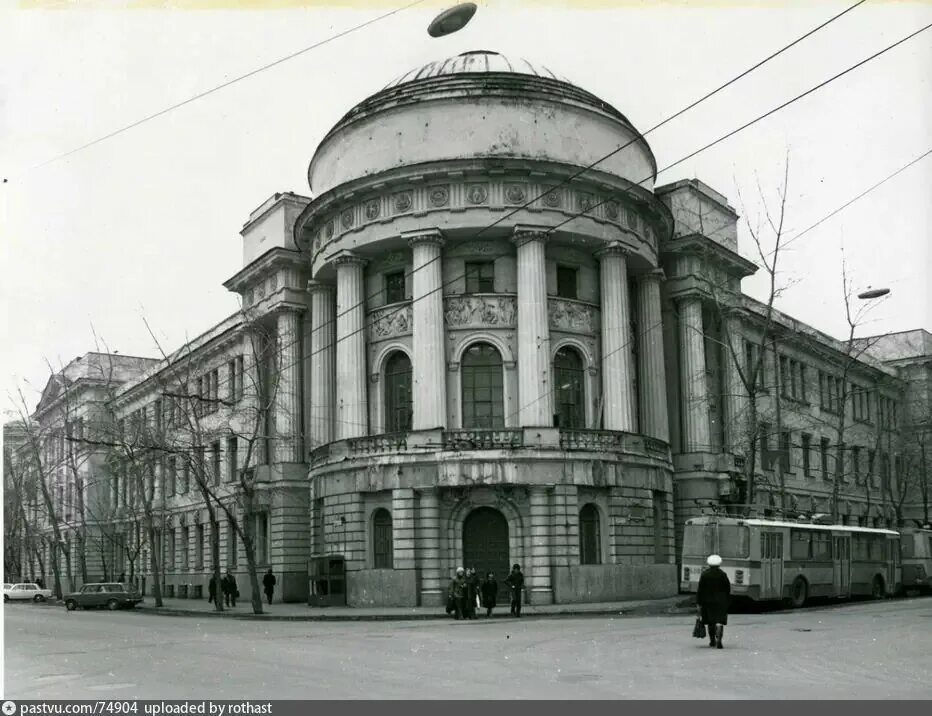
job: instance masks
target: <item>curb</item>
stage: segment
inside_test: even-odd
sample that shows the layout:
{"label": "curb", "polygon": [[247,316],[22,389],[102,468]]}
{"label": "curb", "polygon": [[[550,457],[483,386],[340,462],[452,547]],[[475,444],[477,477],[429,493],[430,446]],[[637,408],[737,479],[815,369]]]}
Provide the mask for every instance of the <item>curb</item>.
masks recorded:
{"label": "curb", "polygon": [[[400,621],[455,621],[443,612],[434,613],[396,614],[284,615],[223,612],[137,606],[135,611],[159,616],[216,618],[249,621],[318,622],[377,622]],[[655,616],[674,616],[695,613],[695,607],[686,608],[675,606],[657,609],[648,606],[633,608],[628,610],[620,609],[573,610],[554,612],[535,612],[525,611],[522,616],[529,618],[604,617]],[[510,615],[504,614],[493,615],[492,619],[511,619]],[[479,621],[488,621],[487,617]]]}

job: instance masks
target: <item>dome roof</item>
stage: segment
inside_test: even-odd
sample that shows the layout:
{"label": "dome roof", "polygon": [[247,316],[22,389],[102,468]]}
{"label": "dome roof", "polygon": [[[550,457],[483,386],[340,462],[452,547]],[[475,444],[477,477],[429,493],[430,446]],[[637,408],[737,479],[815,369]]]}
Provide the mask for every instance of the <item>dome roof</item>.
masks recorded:
{"label": "dome roof", "polygon": [[454,57],[432,62],[408,72],[389,83],[382,89],[389,89],[400,85],[419,80],[448,75],[490,73],[505,73],[530,75],[572,84],[565,78],[557,75],[543,65],[536,65],[522,58],[509,58],[496,52],[484,50],[477,50],[463,53]]}

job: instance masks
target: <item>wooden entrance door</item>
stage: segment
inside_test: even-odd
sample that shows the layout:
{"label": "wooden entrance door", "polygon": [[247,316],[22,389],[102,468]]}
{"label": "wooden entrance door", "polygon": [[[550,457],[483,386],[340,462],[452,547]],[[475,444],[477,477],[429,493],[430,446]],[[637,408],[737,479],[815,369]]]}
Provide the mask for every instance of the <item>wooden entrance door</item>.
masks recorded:
{"label": "wooden entrance door", "polygon": [[475,567],[480,577],[484,579],[486,574],[491,571],[500,585],[510,572],[508,528],[507,520],[499,511],[489,507],[481,507],[472,511],[466,518],[463,525],[463,564],[457,566]]}

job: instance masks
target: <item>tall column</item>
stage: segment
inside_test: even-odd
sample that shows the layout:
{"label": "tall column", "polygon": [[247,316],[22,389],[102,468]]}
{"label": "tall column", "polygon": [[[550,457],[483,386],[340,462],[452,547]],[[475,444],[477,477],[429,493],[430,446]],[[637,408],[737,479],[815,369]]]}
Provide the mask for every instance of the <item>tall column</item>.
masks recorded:
{"label": "tall column", "polygon": [[366,261],[348,252],[344,252],[335,259],[337,271],[337,311],[336,326],[337,332],[336,355],[336,433],[339,440],[366,435],[368,431],[366,367],[365,305],[363,267]]}
{"label": "tall column", "polygon": [[547,427],[552,425],[553,418],[550,406],[550,346],[545,251],[546,231],[540,228],[516,226],[513,239],[517,246],[518,332],[518,389],[519,425],[523,427]]}
{"label": "tall column", "polygon": [[639,285],[638,308],[638,319],[637,324],[641,333],[640,340],[641,379],[640,384],[640,412],[642,423],[641,432],[669,443],[669,433],[665,371],[660,283],[663,278],[663,271],[659,269],[647,274],[641,278]]}
{"label": "tall column", "polygon": [[421,594],[420,602],[422,606],[438,606],[445,603],[441,560],[440,539],[441,532],[440,525],[439,497],[436,489],[427,488],[419,492],[420,497],[417,530],[420,554],[421,578],[420,582]]}
{"label": "tall column", "polygon": [[629,251],[618,244],[599,251],[601,288],[601,318],[603,361],[602,370],[604,428],[609,430],[634,431],[633,367],[631,363],[630,307],[626,260]]}
{"label": "tall column", "polygon": [[330,442],[334,439],[334,394],[335,312],[334,291],[332,286],[315,281],[310,281],[307,288],[311,294],[311,320],[312,324],[310,397],[311,403],[311,422],[309,432],[312,449]]}
{"label": "tall column", "polygon": [[702,309],[702,300],[694,296],[680,300],[678,308],[679,314],[682,384],[682,394],[681,409],[683,413],[683,452],[701,452],[710,450],[710,428],[709,423]]}
{"label": "tall column", "polygon": [[747,394],[735,361],[743,360],[743,338],[741,330],[741,320],[734,309],[727,314],[725,321],[726,339],[731,345],[724,350],[726,396],[725,400],[726,442],[731,451],[744,453],[747,428],[744,423],[747,417]]}
{"label": "tall column", "polygon": [[301,353],[300,314],[293,310],[282,310],[277,314],[278,382],[274,398],[275,403],[274,418],[275,422],[276,462],[287,463],[303,462],[302,428],[300,395]]}
{"label": "tall column", "polygon": [[529,602],[534,605],[549,604],[553,602],[553,596],[551,578],[551,527],[552,521],[548,488],[541,486],[531,486],[530,491],[531,562],[529,573],[530,579]]}
{"label": "tall column", "polygon": [[446,426],[446,363],[445,358],[441,250],[444,241],[441,233],[437,228],[403,234],[412,248],[413,258],[413,292],[412,309],[414,401],[413,430],[424,430]]}

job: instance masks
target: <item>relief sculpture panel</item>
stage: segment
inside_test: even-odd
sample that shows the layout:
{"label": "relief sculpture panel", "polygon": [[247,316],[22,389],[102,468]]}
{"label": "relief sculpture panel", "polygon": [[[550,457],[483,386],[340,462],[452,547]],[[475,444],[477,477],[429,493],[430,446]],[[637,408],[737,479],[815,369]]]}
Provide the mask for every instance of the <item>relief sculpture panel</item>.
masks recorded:
{"label": "relief sculpture panel", "polygon": [[483,326],[488,327],[512,327],[516,324],[517,314],[517,307],[516,296],[456,296],[445,298],[444,316],[447,326],[451,328],[459,328]]}
{"label": "relief sculpture panel", "polygon": [[379,341],[398,336],[412,334],[412,307],[410,303],[402,307],[395,305],[375,310],[370,313],[370,341]]}
{"label": "relief sculpture panel", "polygon": [[551,329],[576,333],[595,334],[599,329],[599,316],[595,306],[575,301],[556,299],[550,299],[548,303],[549,323]]}

